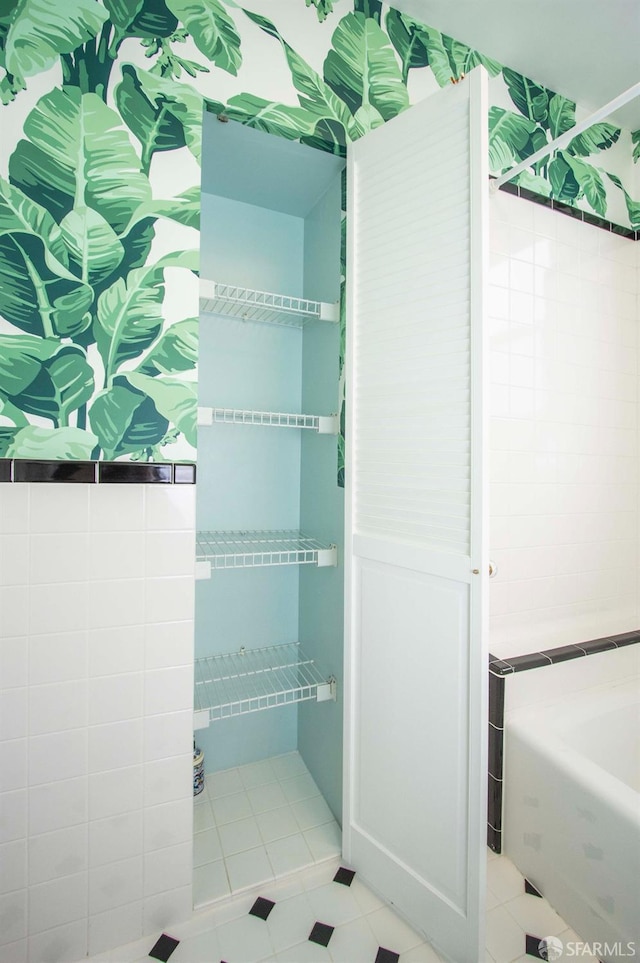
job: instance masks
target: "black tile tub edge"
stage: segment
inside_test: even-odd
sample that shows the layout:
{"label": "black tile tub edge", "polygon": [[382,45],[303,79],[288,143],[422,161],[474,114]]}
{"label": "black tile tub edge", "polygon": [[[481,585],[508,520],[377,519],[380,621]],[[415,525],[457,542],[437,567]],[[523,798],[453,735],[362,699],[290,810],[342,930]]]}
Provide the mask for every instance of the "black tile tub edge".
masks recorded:
{"label": "black tile tub edge", "polygon": [[119,484],[125,483],[193,485],[196,481],[196,465],[192,463],[175,463],[101,462],[90,461],[23,459],[0,459],[0,483],[32,483]]}
{"label": "black tile tub edge", "polygon": [[553,665],[566,661],[635,644],[640,644],[640,629],[614,635],[585,641],[578,644],[561,646],[530,654],[500,659],[489,653],[488,686],[489,690],[488,707],[489,724],[488,747],[488,806],[487,845],[494,852],[500,854],[502,850],[502,774],[503,759],[505,679],[518,672],[534,668]]}
{"label": "black tile tub edge", "polygon": [[487,826],[487,847],[497,854],[501,854],[502,850],[502,833],[490,825]]}

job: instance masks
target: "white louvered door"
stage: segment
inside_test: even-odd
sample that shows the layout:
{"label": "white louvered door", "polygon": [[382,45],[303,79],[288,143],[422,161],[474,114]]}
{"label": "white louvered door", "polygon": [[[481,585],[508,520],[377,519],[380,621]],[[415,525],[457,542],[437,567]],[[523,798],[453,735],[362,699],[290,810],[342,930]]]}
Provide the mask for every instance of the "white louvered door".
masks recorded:
{"label": "white louvered door", "polygon": [[484,544],[485,510],[483,455],[483,284],[487,206],[486,74],[478,67],[464,82],[437,93],[351,145],[349,160],[349,301],[348,330],[346,711],[344,853],[363,878],[455,963],[478,963],[483,957],[484,875],[486,828],[486,585],[488,562]]}

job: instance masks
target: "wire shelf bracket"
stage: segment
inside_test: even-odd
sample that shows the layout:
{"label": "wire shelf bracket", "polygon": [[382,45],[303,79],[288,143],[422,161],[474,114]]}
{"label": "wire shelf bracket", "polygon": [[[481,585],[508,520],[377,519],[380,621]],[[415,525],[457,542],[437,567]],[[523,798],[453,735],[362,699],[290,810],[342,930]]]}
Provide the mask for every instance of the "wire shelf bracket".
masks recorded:
{"label": "wire shelf bracket", "polygon": [[240,648],[237,652],[195,659],[194,728],[199,729],[219,720],[305,701],[327,701],[336,699],[337,685],[335,678],[322,676],[314,661],[306,656],[298,642],[253,649]]}
{"label": "wire shelf bracket", "polygon": [[260,291],[205,279],[200,280],[200,312],[207,314],[215,314],[247,321],[261,322],[298,327],[311,320],[327,321],[335,323],[339,321],[339,304],[316,301],[269,292]]}
{"label": "wire shelf bracket", "polygon": [[291,530],[272,530],[268,531],[205,531],[196,533],[196,579],[208,579],[214,570],[275,566],[312,564],[318,567],[337,566],[337,545],[326,544],[299,531]]}
{"label": "wire shelf bracket", "polygon": [[209,426],[219,423],[238,425],[252,425],[289,428],[308,429],[315,431],[320,434],[330,434],[337,435],[339,424],[338,414],[324,415],[312,415],[243,409],[216,407],[198,407],[198,426]]}

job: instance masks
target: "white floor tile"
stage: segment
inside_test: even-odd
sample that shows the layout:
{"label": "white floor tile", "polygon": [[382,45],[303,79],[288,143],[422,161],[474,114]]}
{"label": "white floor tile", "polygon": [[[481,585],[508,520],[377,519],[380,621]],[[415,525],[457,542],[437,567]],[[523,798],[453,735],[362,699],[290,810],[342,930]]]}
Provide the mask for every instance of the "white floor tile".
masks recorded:
{"label": "white floor tile", "polygon": [[212,799],[231,794],[243,791],[245,788],[241,780],[238,769],[231,769],[206,776],[205,782],[206,790]]}
{"label": "white floor tile", "polygon": [[305,893],[300,894],[288,899],[277,901],[267,920],[267,925],[275,952],[278,953],[306,940],[313,926],[317,919]]}
{"label": "white floor tile", "polygon": [[275,876],[280,876],[290,872],[295,872],[314,862],[314,858],[301,833],[267,843],[266,848]]}
{"label": "white floor tile", "polygon": [[341,925],[337,925],[331,938],[329,945],[331,957],[334,963],[371,963],[375,960],[379,945],[376,940],[370,928],[364,919],[360,918]]}
{"label": "white floor tile", "polygon": [[525,948],[526,943],[524,930],[513,919],[502,905],[487,913],[486,948],[496,963],[511,963],[520,956]]}
{"label": "white floor tile", "polygon": [[361,916],[362,912],[357,901],[347,886],[332,881],[309,892],[308,899],[316,914],[316,919],[336,926],[347,923]]}
{"label": "white floor tile", "polygon": [[193,864],[195,868],[222,858],[222,851],[217,829],[215,827],[195,834],[193,844]]}
{"label": "white floor tile", "polygon": [[286,900],[305,892],[303,884],[303,878],[310,871],[306,869],[304,871],[284,877],[269,883],[264,893],[265,896],[275,901]]}
{"label": "white floor tile", "polygon": [[501,904],[523,894],[524,890],[523,877],[507,857],[503,856],[498,859],[488,861],[487,868],[487,885]]}
{"label": "white floor tile", "polygon": [[282,807],[258,814],[256,819],[262,838],[265,843],[291,835],[298,833],[300,828],[291,807],[287,805]]}
{"label": "white floor tile", "polygon": [[235,822],[219,827],[219,832],[222,851],[225,857],[253,849],[260,845],[262,841],[256,820],[252,817]]}
{"label": "white floor tile", "polygon": [[225,861],[230,884],[232,891],[236,891],[272,879],[274,875],[265,847],[259,846],[254,849],[234,855],[228,857]]}
{"label": "white floor tile", "polygon": [[258,961],[273,954],[273,949],[270,939],[268,930],[263,921],[253,916],[247,916],[221,925],[217,931],[217,935],[222,958],[232,963],[247,963],[247,961]]}
{"label": "white floor tile", "polygon": [[307,830],[334,821],[333,815],[329,807],[323,797],[320,795],[292,803],[291,807],[298,823],[302,830]]}
{"label": "white floor tile", "polygon": [[307,768],[302,758],[298,752],[294,752],[270,758],[270,763],[278,779],[283,780],[308,772]]}
{"label": "white floor tile", "polygon": [[554,911],[546,900],[529,894],[525,894],[504,904],[504,907],[524,931],[534,934],[559,936],[566,927],[565,921]]}
{"label": "white floor tile", "polygon": [[385,906],[367,915],[366,920],[379,944],[400,954],[418,946],[424,942],[424,938],[415,932],[410,926],[397,916],[393,912],[389,907]]}
{"label": "white floor tile", "polygon": [[271,764],[271,760],[264,760],[259,762],[239,767],[238,771],[244,787],[248,790],[271,783],[276,782],[277,776]]}
{"label": "white floor tile", "polygon": [[[444,958],[438,955],[434,948],[428,944],[424,943],[420,945],[400,954],[400,959],[399,963],[444,963]],[[490,963],[490,961],[485,961],[485,963]]]}
{"label": "white floor tile", "polygon": [[215,824],[214,815],[208,797],[205,796],[204,805],[194,805],[194,834],[212,828]]}
{"label": "white floor tile", "polygon": [[276,782],[248,790],[248,794],[252,810],[256,814],[276,809],[283,806],[288,803],[280,784]]}
{"label": "white floor tile", "polygon": [[299,874],[300,878],[306,892],[308,892],[331,881],[335,875],[340,865],[340,858],[333,858],[312,867]]}
{"label": "white floor tile", "polygon": [[356,874],[349,888],[361,909],[362,914],[364,915],[382,907],[385,905],[383,901],[363,884]]}
{"label": "white floor tile", "polygon": [[217,825],[223,825],[253,816],[253,813],[247,792],[244,791],[239,793],[235,793],[217,798],[212,801],[212,807]]}
{"label": "white floor tile", "polygon": [[193,891],[194,905],[196,906],[222,898],[231,892],[224,861],[220,859],[194,868]]}
{"label": "white floor tile", "polygon": [[171,956],[171,963],[210,963],[221,959],[221,952],[217,933],[209,929],[208,931],[181,941]]}
{"label": "white floor tile", "polygon": [[340,830],[335,821],[318,827],[308,830],[303,833],[306,842],[315,860],[320,861],[340,854],[342,845],[342,836]]}
{"label": "white floor tile", "polygon": [[277,959],[280,963],[330,963],[331,957],[328,949],[317,944],[307,940],[307,941],[292,947],[278,954]]}
{"label": "white floor tile", "polygon": [[303,774],[283,780],[281,784],[288,802],[293,803],[320,794],[317,785],[309,773],[303,773]]}

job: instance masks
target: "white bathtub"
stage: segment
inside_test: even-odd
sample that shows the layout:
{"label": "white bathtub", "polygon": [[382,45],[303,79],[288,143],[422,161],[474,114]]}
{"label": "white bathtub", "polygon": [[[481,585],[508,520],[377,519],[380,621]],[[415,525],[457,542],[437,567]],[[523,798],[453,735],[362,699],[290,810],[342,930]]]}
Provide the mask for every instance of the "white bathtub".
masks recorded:
{"label": "white bathtub", "polygon": [[640,959],[640,685],[637,681],[571,695],[565,702],[514,711],[505,723],[504,850],[518,868],[541,892],[584,942],[605,944],[597,954],[607,963],[612,963],[630,955]]}

